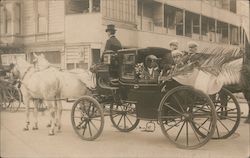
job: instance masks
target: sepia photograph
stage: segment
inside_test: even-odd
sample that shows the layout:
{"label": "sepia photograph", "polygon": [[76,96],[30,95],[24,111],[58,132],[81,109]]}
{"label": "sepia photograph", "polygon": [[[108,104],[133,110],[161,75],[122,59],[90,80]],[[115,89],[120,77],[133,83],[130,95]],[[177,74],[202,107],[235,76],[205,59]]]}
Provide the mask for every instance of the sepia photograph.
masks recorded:
{"label": "sepia photograph", "polygon": [[0,158],[250,158],[250,0],[245,0],[0,0]]}

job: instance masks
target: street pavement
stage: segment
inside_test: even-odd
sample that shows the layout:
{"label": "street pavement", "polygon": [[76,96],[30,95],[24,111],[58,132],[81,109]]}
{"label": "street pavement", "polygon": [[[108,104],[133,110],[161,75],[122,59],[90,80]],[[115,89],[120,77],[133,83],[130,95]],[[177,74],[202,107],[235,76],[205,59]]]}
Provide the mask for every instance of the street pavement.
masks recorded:
{"label": "street pavement", "polygon": [[[81,139],[75,134],[70,121],[70,106],[68,106],[68,102],[63,104],[68,107],[63,111],[62,124],[63,124],[62,131],[54,136],[48,136],[48,130],[46,126],[48,122],[49,115],[48,112],[43,113],[39,113],[39,130],[22,131],[25,121],[25,111],[22,109],[15,113],[5,111],[0,113],[1,115],[1,125],[0,156],[4,158],[84,158],[98,158],[102,157],[107,158],[139,158],[143,157],[150,158],[248,158],[250,155],[250,125],[243,123],[244,119],[242,119],[238,129],[230,138],[223,140],[211,140],[204,146],[198,149],[192,150],[184,150],[176,147],[168,141],[162,133],[158,124],[155,132],[144,132],[141,128],[145,127],[145,121],[141,121],[138,127],[134,130],[128,133],[119,132],[112,125],[108,117],[105,118],[105,126],[102,134],[96,141],[85,141]],[[247,105],[241,105],[244,111],[243,115],[246,115]],[[31,113],[31,118],[33,117]]]}

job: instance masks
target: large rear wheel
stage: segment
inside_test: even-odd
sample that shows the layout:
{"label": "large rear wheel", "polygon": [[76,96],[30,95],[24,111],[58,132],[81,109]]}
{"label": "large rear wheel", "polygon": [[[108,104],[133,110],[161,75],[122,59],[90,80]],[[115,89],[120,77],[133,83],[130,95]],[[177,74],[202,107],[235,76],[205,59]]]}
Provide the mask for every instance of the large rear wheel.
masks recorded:
{"label": "large rear wheel", "polygon": [[[198,148],[206,144],[212,137],[214,133],[216,125],[216,114],[214,105],[209,96],[198,90],[196,90],[188,86],[179,86],[167,92],[160,102],[158,119],[160,124],[161,129],[164,135],[175,145],[180,148],[189,149],[193,149]],[[198,131],[202,131],[205,135],[200,135],[196,130],[199,129]]]}
{"label": "large rear wheel", "polygon": [[71,113],[71,120],[73,128],[76,133],[81,139],[90,141],[94,140],[100,136],[103,130],[104,126],[104,117],[103,110],[98,102],[93,98],[89,96],[83,96],[83,97],[77,100],[73,105]]}

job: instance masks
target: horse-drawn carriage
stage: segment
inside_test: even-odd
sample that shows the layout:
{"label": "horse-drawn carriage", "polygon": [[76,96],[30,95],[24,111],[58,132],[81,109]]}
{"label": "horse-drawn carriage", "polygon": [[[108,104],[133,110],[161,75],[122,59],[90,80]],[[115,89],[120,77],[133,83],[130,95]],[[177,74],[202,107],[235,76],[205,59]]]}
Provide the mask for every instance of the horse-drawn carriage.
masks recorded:
{"label": "horse-drawn carriage", "polygon": [[[151,122],[158,122],[163,133],[168,139],[178,147],[188,149],[192,149],[200,147],[207,143],[212,138],[218,139],[230,137],[238,127],[240,120],[240,110],[238,102],[231,92],[224,88],[217,93],[212,95],[208,95],[201,91],[179,83],[172,78],[167,76],[171,76],[173,61],[170,50],[152,47],[147,48],[126,49],[115,52],[108,51],[103,54],[102,63],[97,66],[93,69],[96,75],[97,86],[90,96],[84,96],[76,101],[73,106],[71,114],[71,119],[74,130],[83,140],[93,140],[99,137],[102,132],[104,125],[104,116],[109,115],[112,123],[119,131],[128,132],[136,128],[140,120],[145,120]],[[145,78],[142,72],[144,67],[140,65],[145,65],[145,59],[150,55],[155,56],[158,74],[157,79],[153,78]]]}

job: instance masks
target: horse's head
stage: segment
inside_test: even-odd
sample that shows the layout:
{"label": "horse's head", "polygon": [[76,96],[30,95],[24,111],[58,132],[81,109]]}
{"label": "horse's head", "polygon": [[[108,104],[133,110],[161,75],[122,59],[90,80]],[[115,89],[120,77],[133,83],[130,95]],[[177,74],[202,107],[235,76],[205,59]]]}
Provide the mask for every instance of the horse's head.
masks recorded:
{"label": "horse's head", "polygon": [[43,54],[37,55],[34,53],[33,52],[34,58],[33,63],[35,68],[39,70],[42,70],[47,68],[51,65],[50,64],[47,60]]}
{"label": "horse's head", "polygon": [[31,66],[28,62],[23,59],[19,58],[15,58],[14,63],[13,62],[10,66],[10,73],[12,74],[13,78],[17,78],[21,79],[25,72],[26,71],[30,68],[31,68]]}

